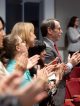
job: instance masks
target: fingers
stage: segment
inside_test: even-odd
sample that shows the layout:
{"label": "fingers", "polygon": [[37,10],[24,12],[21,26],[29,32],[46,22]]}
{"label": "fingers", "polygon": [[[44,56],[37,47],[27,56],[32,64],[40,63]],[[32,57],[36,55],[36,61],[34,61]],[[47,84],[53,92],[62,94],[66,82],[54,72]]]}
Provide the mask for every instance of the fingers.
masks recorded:
{"label": "fingers", "polygon": [[53,65],[58,63],[59,59],[57,56],[55,59],[48,64],[47,65],[47,66],[52,64]]}
{"label": "fingers", "polygon": [[68,62],[70,59],[71,55],[69,53],[68,58]]}
{"label": "fingers", "polygon": [[40,56],[38,55],[34,55],[36,56],[31,57],[30,62],[31,60],[32,64],[36,65],[38,61],[40,58]]}
{"label": "fingers", "polygon": [[12,89],[16,89],[17,90],[20,86],[22,79],[23,78],[17,77],[19,78],[15,78],[10,85]]}
{"label": "fingers", "polygon": [[36,65],[37,64],[39,59],[40,59],[40,56],[38,55],[37,55],[30,57],[28,60],[27,69],[29,69]]}
{"label": "fingers", "polygon": [[40,71],[40,65],[37,65],[37,71]]}
{"label": "fingers", "polygon": [[57,57],[53,60],[57,62],[59,61],[59,57]]}
{"label": "fingers", "polygon": [[14,73],[13,74],[9,76],[9,75],[4,78],[0,83],[1,87],[0,85],[0,92],[3,93],[8,93],[6,92],[10,93],[13,93],[13,89],[14,89],[18,88],[21,81],[19,75]]}
{"label": "fingers", "polygon": [[33,79],[36,79],[37,78],[36,74],[34,74]]}
{"label": "fingers", "polygon": [[25,68],[26,69],[28,61],[28,57],[27,57],[26,53],[22,53],[20,57],[17,59],[16,65],[17,67],[17,64],[20,66]]}
{"label": "fingers", "polygon": [[79,51],[78,51],[73,54],[74,55],[75,55],[79,53]]}
{"label": "fingers", "polygon": [[80,55],[79,51],[78,51],[74,53],[68,62],[70,62],[73,66],[77,65],[80,61]]}
{"label": "fingers", "polygon": [[40,58],[40,56],[39,55],[35,55],[29,58],[31,60],[36,60],[34,59],[39,60]]}
{"label": "fingers", "polygon": [[48,74],[48,77],[52,76],[53,74],[55,78],[55,72],[52,72]]}
{"label": "fingers", "polygon": [[6,85],[10,85],[13,81],[14,79],[19,78],[19,75],[14,73],[14,74],[11,75],[6,77],[7,78],[3,81]]}
{"label": "fingers", "polygon": [[48,65],[46,68],[47,72],[49,73],[53,71],[55,71],[55,69],[57,65],[57,64],[53,65]]}

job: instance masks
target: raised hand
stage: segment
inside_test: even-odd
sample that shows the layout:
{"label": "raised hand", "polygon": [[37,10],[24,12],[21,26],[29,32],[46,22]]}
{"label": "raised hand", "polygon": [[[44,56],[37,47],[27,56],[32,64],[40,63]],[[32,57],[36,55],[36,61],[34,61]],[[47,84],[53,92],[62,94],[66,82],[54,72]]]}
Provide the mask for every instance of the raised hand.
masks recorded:
{"label": "raised hand", "polygon": [[80,53],[79,52],[75,52],[71,57],[69,54],[68,58],[68,62],[72,64],[74,66],[76,66],[79,62],[80,64]]}
{"label": "raised hand", "polygon": [[66,69],[66,65],[64,63],[58,64],[56,74],[57,79],[56,77],[57,81],[56,83],[58,83],[61,79],[62,81],[62,78]]}
{"label": "raised hand", "polygon": [[56,65],[55,66],[52,73],[49,74],[55,74],[56,85],[57,84],[61,81],[59,80],[62,80],[62,78],[66,69],[66,65],[63,63],[60,64],[60,63]]}
{"label": "raised hand", "polygon": [[57,56],[55,59],[48,64],[46,65],[51,65],[52,64],[53,65],[58,63],[59,59]]}
{"label": "raised hand", "polygon": [[16,63],[15,70],[15,71],[19,72],[19,74],[23,75],[27,68],[28,60],[28,54],[24,53],[22,53],[20,57],[18,59]]}
{"label": "raised hand", "polygon": [[18,90],[19,86],[20,82],[21,84],[21,79],[19,75],[20,74],[15,73],[11,75],[8,75],[2,78],[0,82],[0,94],[6,94],[4,95],[8,94],[12,94],[12,95]]}
{"label": "raised hand", "polygon": [[53,72],[55,72],[55,71],[57,64],[53,65],[48,65],[47,64],[46,69],[48,73],[49,74]]}
{"label": "raised hand", "polygon": [[40,56],[39,55],[35,55],[31,57],[28,59],[27,69],[29,69],[36,65],[37,64],[39,59],[40,59]]}

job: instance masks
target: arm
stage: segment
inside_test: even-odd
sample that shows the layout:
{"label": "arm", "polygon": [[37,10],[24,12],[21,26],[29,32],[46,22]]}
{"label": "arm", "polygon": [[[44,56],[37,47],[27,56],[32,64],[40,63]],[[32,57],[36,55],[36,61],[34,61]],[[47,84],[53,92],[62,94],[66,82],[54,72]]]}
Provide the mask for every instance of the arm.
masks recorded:
{"label": "arm", "polygon": [[80,64],[80,53],[79,52],[75,52],[70,58],[70,54],[68,57],[68,63],[66,64],[67,68],[67,70],[65,72],[66,74],[72,71],[73,66],[74,68],[79,62]]}
{"label": "arm", "polygon": [[80,39],[80,35],[78,31],[76,30],[78,29],[69,28],[67,34],[70,40],[74,43],[79,41]]}
{"label": "arm", "polygon": [[46,48],[46,52],[45,63],[51,63],[49,62],[54,61],[52,60],[56,58],[56,56],[55,52],[53,52],[53,50],[51,48],[47,47]]}

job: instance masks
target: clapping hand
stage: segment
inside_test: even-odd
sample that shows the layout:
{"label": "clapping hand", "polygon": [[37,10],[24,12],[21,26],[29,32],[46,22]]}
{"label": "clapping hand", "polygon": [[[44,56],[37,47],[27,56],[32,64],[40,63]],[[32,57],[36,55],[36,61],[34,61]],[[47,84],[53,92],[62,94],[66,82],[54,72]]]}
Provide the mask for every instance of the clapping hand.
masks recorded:
{"label": "clapping hand", "polygon": [[31,57],[28,59],[27,69],[30,69],[31,68],[39,62],[37,61],[41,58],[40,57],[39,55],[35,55]]}
{"label": "clapping hand", "polygon": [[71,57],[69,53],[68,59],[68,63],[70,63],[74,66],[76,66],[79,62],[80,64],[80,53],[79,52],[75,52]]}

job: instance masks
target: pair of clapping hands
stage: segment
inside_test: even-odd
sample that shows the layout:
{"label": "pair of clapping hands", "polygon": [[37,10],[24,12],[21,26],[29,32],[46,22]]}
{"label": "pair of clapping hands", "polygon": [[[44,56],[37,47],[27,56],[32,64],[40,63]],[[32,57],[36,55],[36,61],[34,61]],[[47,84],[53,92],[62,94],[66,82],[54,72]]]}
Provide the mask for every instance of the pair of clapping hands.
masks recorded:
{"label": "pair of clapping hands", "polygon": [[[52,62],[55,63],[55,65],[51,65],[51,64],[46,65],[46,70],[47,70],[47,77],[48,77],[48,80],[53,80],[54,81],[55,80],[55,84],[57,85],[60,82],[60,80],[62,80],[63,75],[66,69],[67,70],[67,67],[66,64],[62,63],[61,64],[59,63],[58,65],[56,61],[58,60],[58,58],[55,59],[55,60]],[[28,69],[32,68],[34,65],[37,64],[37,63],[40,57],[39,57],[39,55],[36,55],[28,59],[27,59],[27,65],[25,61],[26,59],[25,56],[23,56],[24,58],[22,59],[23,61],[22,62],[24,67],[25,66],[26,69],[26,66],[27,66]],[[74,53],[71,58],[70,56],[68,57],[68,62],[70,62],[74,66],[80,62],[80,53],[78,52]],[[52,78],[54,76],[55,73],[55,78]],[[52,86],[54,87],[54,84]],[[40,72],[39,73],[40,74]],[[26,64],[26,65],[25,64]],[[24,69],[24,68],[23,68]]]}
{"label": "pair of clapping hands", "polygon": [[54,75],[54,71],[58,71],[59,70],[60,72],[60,69],[62,70],[64,68],[60,68],[61,66],[63,67],[63,65],[59,65],[59,66],[55,64],[56,65],[48,65],[42,69],[40,71],[39,69],[36,77],[36,78],[33,79],[31,83],[22,89],[19,86],[21,82],[22,78],[20,72],[21,70],[23,74],[24,72],[25,68],[26,70],[26,65],[28,69],[29,68],[36,64],[40,57],[37,55],[34,56],[28,59],[26,55],[27,54],[22,54],[18,61],[17,62],[16,67],[14,73],[11,73],[13,74],[9,76],[9,75],[4,77],[4,78],[1,79],[0,86],[0,94],[9,94],[13,96],[16,96],[20,101],[22,105],[23,106],[27,106],[25,105],[31,106],[36,103],[40,101],[48,95],[49,83],[48,85],[49,79],[48,79],[53,73]]}
{"label": "pair of clapping hands", "polygon": [[18,71],[16,72],[15,70],[13,74],[12,72],[12,75],[5,76],[2,80],[1,78],[0,87],[0,94],[3,95],[1,94],[16,96],[19,100],[22,105],[23,106],[31,106],[36,103],[40,101],[44,98],[47,97],[48,93],[47,91],[48,87],[48,75],[47,75],[50,70],[52,71],[53,67],[52,65],[45,67],[42,69],[38,71],[37,76],[37,77],[33,79],[31,83],[22,89],[18,86],[20,85],[22,79],[21,76]]}

